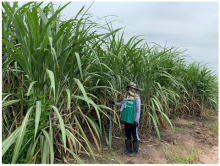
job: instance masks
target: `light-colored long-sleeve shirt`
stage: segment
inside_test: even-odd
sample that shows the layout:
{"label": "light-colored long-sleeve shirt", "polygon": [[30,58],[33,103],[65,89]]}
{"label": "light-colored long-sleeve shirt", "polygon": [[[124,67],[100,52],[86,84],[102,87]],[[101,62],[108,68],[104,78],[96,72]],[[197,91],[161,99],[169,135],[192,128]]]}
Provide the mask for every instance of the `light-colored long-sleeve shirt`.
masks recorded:
{"label": "light-colored long-sleeve shirt", "polygon": [[[139,127],[140,112],[141,108],[141,101],[139,97],[137,98],[134,97],[134,110],[133,108],[134,112],[133,116],[134,122],[135,120],[138,124]],[[119,103],[115,102],[115,105],[119,107],[121,107],[120,110],[121,114],[124,109],[125,108],[126,108],[127,99],[125,98],[124,97],[122,103]]]}

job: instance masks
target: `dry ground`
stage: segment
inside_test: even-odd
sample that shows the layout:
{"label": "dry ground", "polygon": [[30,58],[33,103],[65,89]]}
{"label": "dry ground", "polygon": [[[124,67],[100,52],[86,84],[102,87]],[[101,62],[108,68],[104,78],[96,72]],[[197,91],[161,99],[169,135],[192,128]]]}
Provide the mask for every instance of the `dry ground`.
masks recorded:
{"label": "dry ground", "polygon": [[[161,143],[160,145],[158,139],[142,133],[139,133],[140,139],[141,137],[140,144],[139,153],[134,157],[130,157],[126,155],[122,155],[122,153],[125,149],[124,141],[120,138],[113,138],[112,149],[108,152],[107,148],[102,146],[102,153],[100,157],[96,157],[97,164],[148,164],[171,164],[180,162],[187,163],[210,164],[218,164],[219,160],[218,155],[218,134],[213,131],[211,126],[214,122],[218,121],[218,116],[214,116],[209,120],[204,120],[194,117],[189,116],[185,116],[180,118],[174,117],[171,119],[174,129],[174,134],[172,134],[172,130],[170,126],[168,129],[160,129],[161,139]],[[79,156],[85,161],[83,162],[90,164],[94,164],[92,158],[83,154]],[[184,156],[185,153],[185,159],[180,160],[180,156]],[[92,143],[94,147],[96,146]],[[174,158],[172,161],[172,157]],[[176,155],[176,157],[173,156]]]}

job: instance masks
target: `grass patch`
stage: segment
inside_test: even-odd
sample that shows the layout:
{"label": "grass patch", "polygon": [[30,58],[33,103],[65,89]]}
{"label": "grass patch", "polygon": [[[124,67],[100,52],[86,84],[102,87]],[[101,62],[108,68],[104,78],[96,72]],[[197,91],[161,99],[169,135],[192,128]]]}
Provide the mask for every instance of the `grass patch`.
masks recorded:
{"label": "grass patch", "polygon": [[166,154],[169,159],[177,164],[194,164],[195,162],[195,158],[198,154],[198,150],[193,147],[191,147],[187,150],[186,154],[183,153],[184,149],[182,149],[179,147],[175,148],[173,148],[172,151],[174,152],[169,152],[167,149]]}
{"label": "grass patch", "polygon": [[184,132],[186,131],[182,128],[174,127],[174,131],[177,131]]}
{"label": "grass patch", "polygon": [[116,158],[115,157],[115,152],[109,152],[105,151],[102,153],[102,157],[101,158],[97,158],[97,160],[103,162],[101,163],[110,164],[121,164],[121,161]]}
{"label": "grass patch", "polygon": [[218,133],[218,121],[213,124],[213,128],[212,128],[215,133]]}
{"label": "grass patch", "polygon": [[218,121],[211,123],[207,121],[205,121],[207,127],[212,130],[216,133],[218,134]]}

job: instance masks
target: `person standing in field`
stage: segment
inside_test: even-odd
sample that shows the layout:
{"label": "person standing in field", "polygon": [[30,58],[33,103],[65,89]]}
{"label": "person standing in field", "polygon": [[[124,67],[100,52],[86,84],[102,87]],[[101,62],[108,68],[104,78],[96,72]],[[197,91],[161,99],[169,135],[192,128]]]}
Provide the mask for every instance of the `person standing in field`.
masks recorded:
{"label": "person standing in field", "polygon": [[[126,88],[127,90],[125,97],[123,99],[122,103],[118,103],[111,100],[109,100],[110,103],[115,105],[119,107],[121,107],[120,110],[121,116],[121,120],[124,121],[125,129],[125,134],[127,139],[125,140],[126,150],[123,154],[127,154],[131,153],[130,155],[131,157],[135,156],[138,152],[139,146],[139,141],[138,132],[137,130],[139,125],[140,111],[141,105],[141,101],[139,96],[137,93],[138,89],[135,83],[131,82],[130,82]],[[132,141],[131,134],[133,137],[133,143]],[[133,152],[132,149],[132,143],[133,145]]]}

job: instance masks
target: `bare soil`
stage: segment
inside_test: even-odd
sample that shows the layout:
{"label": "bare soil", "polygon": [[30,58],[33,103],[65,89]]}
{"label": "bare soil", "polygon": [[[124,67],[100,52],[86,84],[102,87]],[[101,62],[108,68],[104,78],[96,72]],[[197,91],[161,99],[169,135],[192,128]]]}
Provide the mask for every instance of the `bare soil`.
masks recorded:
{"label": "bare soil", "polygon": [[[160,128],[161,144],[158,139],[159,138],[155,138],[145,133],[139,133],[139,136],[141,139],[139,143],[139,152],[136,157],[131,157],[128,155],[122,155],[125,149],[125,145],[123,139],[119,137],[112,137],[112,149],[109,151],[106,145],[102,145],[102,154],[96,156],[96,164],[148,164],[174,164],[176,161],[171,161],[167,154],[167,152],[174,154],[176,149],[180,149],[182,154],[187,154],[190,148],[195,149],[198,153],[193,158],[193,163],[202,164],[219,164],[218,151],[218,134],[214,132],[210,126],[214,122],[218,121],[218,116],[212,117],[211,119],[207,120],[189,116],[185,116],[180,118],[176,117],[170,119],[173,125],[174,129],[174,134],[172,131],[171,126],[167,129]],[[87,155],[81,154],[80,156],[84,162],[90,164],[94,164],[93,158]],[[95,144],[92,143],[92,145],[95,150]]]}

